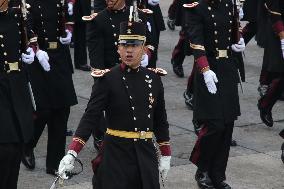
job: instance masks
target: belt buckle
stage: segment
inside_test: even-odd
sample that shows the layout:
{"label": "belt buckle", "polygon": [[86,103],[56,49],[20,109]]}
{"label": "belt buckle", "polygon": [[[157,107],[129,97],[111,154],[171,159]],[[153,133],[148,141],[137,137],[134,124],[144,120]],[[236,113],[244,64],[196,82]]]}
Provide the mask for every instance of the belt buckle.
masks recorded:
{"label": "belt buckle", "polygon": [[222,58],[228,58],[228,51],[226,50],[217,50],[217,55],[219,56],[216,57],[217,59]]}
{"label": "belt buckle", "polygon": [[140,131],[139,134],[139,139],[143,139],[141,140],[146,139],[146,133],[147,135],[146,131]]}
{"label": "belt buckle", "polygon": [[5,69],[6,73],[10,73],[12,71],[20,71],[19,67],[19,63],[17,62],[10,63],[6,62],[5,61],[4,71]]}
{"label": "belt buckle", "polygon": [[48,42],[48,47],[49,45],[48,49],[57,49],[57,42]]}

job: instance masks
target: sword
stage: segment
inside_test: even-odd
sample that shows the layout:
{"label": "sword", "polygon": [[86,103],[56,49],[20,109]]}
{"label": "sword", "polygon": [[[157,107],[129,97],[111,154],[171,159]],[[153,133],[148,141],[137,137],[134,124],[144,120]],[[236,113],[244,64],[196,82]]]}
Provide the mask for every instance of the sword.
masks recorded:
{"label": "sword", "polygon": [[53,183],[52,184],[50,188],[51,189],[55,189],[56,188],[56,184],[58,181],[60,177],[61,176],[57,176]]}
{"label": "sword", "polygon": [[28,86],[31,99],[32,105],[34,109],[35,112],[37,109],[35,101],[34,96],[32,89],[31,84],[32,83],[28,82]]}
{"label": "sword", "polygon": [[240,86],[242,93],[243,94],[244,93],[242,85],[242,82],[239,69],[238,70],[238,74],[239,78]]}

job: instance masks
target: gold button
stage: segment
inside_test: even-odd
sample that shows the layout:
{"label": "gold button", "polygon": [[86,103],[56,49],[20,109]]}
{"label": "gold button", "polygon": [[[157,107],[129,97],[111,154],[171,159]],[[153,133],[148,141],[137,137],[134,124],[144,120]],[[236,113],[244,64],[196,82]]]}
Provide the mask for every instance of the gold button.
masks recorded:
{"label": "gold button", "polygon": [[117,45],[117,42],[113,43],[116,45]]}
{"label": "gold button", "polygon": [[218,24],[214,23],[215,26]]}
{"label": "gold button", "polygon": [[214,15],[210,15],[212,16],[213,19],[214,17]]}
{"label": "gold button", "polygon": [[115,25],[112,25],[113,28],[115,28]]}
{"label": "gold button", "polygon": [[229,40],[232,38],[228,37],[228,41]]}
{"label": "gold button", "polygon": [[115,32],[114,34],[115,38],[117,35]]}
{"label": "gold button", "polygon": [[228,7],[228,4],[226,4],[226,7]]}
{"label": "gold button", "polygon": [[4,52],[4,56],[7,56],[7,54],[8,53]]}
{"label": "gold button", "polygon": [[46,42],[48,39],[49,38],[45,38]]}
{"label": "gold button", "polygon": [[229,12],[229,15],[231,15],[231,12]]}
{"label": "gold button", "polygon": [[232,23],[232,21],[229,22]]}
{"label": "gold button", "polygon": [[215,40],[215,43],[218,43],[218,40]]}
{"label": "gold button", "polygon": [[213,32],[215,33],[216,36],[218,32],[217,31]]}
{"label": "gold button", "polygon": [[211,7],[208,7],[208,10],[211,10]]}
{"label": "gold button", "polygon": [[229,29],[229,32],[231,32],[231,29]]}
{"label": "gold button", "polygon": [[1,47],[4,47],[4,44],[1,44]]}
{"label": "gold button", "polygon": [[5,36],[1,35],[0,34],[0,38],[3,38]]}
{"label": "gold button", "polygon": [[60,7],[59,3],[58,5],[57,3],[57,7]]}

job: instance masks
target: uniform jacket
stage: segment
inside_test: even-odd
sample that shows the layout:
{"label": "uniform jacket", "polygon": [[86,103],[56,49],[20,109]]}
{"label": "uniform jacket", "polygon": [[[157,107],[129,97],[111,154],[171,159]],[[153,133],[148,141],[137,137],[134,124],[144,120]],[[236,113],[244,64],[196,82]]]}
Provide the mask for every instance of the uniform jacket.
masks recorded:
{"label": "uniform jacket", "polygon": [[[234,121],[240,114],[238,91],[238,84],[239,80],[236,63],[233,58],[230,48],[232,44],[232,30],[233,8],[231,0],[214,1],[200,0],[198,3],[188,9],[188,13],[187,20],[189,28],[188,27],[188,32],[190,40],[190,45],[193,50],[194,57],[197,64],[197,69],[195,70],[194,91],[195,100],[194,103],[194,119],[198,120],[207,119],[223,119],[226,121]],[[203,75],[200,68],[203,68],[210,65],[210,69],[216,73],[219,82],[217,84],[217,93],[213,94],[209,93],[204,81]],[[221,58],[217,59],[217,50],[228,50],[228,58]]]}
{"label": "uniform jacket", "polygon": [[[49,62],[51,69],[49,72],[44,71],[37,59],[29,67],[31,75],[31,80],[35,97],[36,103],[39,109],[52,108],[59,108],[71,106],[77,104],[77,100],[72,78],[73,68],[72,61],[68,45],[62,45],[59,40],[59,37],[63,35],[62,30],[65,31],[65,24],[60,15],[63,9],[60,0],[51,0],[47,1],[43,0],[32,0],[30,3],[31,6],[30,11],[33,31],[37,34],[38,40],[39,48],[47,52],[49,56]],[[57,49],[49,49],[47,45],[51,42],[57,42]]]}
{"label": "uniform jacket", "polygon": [[[117,49],[119,33],[120,23],[129,20],[129,9],[130,8],[126,7],[121,10],[117,11],[107,9],[107,8],[100,12],[98,14],[89,24],[88,22],[87,31],[87,42],[89,51],[90,63],[93,68],[101,69],[110,68],[120,63],[119,54],[117,53]],[[147,40],[146,44],[151,44],[151,35],[148,30],[147,36]],[[140,11],[140,17],[146,25],[146,18],[144,14]]]}
{"label": "uniform jacket", "polygon": [[[23,63],[21,61],[21,43],[22,45],[21,37],[22,27],[21,29],[22,21],[20,11],[15,9],[9,8],[8,13],[0,13],[0,21],[1,25],[0,30],[0,143],[9,143],[28,142],[31,138],[33,134],[33,129],[32,108],[31,97],[29,93],[27,77]],[[7,73],[8,69],[6,63],[9,63],[13,65],[19,64],[20,71],[12,71]],[[19,6],[19,1],[13,1],[17,4],[9,5],[11,7],[15,7]]]}
{"label": "uniform jacket", "polygon": [[[85,141],[87,141],[94,127],[98,126],[102,111],[106,110],[107,127],[112,129],[126,131],[153,131],[158,142],[165,141],[169,141],[169,134],[167,118],[165,107],[164,94],[163,86],[160,77],[146,68],[140,67],[135,70],[118,65],[113,68],[100,79],[94,84],[92,94],[90,100],[76,132],[75,136]],[[152,140],[137,140],[120,138],[106,135],[104,142],[103,160],[98,170],[98,181],[94,188],[101,189],[125,189],[136,188],[141,181],[144,189],[158,189],[159,185],[158,164],[155,150]],[[136,174],[140,175],[134,183],[128,182],[128,177],[132,177],[132,174]]]}
{"label": "uniform jacket", "polygon": [[265,2],[264,6],[265,6],[268,13],[268,18],[265,29],[266,37],[265,44],[264,57],[263,62],[264,60],[264,66],[268,71],[273,72],[284,72],[284,62],[282,53],[280,40],[279,33],[284,31],[284,15],[283,17],[284,11],[284,5],[283,1],[275,0],[265,0]]}

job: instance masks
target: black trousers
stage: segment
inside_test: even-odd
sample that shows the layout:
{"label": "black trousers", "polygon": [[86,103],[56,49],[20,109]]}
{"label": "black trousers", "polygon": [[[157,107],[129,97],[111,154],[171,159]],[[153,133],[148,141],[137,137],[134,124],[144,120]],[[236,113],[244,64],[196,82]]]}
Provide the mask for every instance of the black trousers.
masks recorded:
{"label": "black trousers", "polygon": [[[278,72],[277,77],[275,73],[274,74],[273,78],[269,86],[268,90],[266,94],[260,100],[260,105],[261,107],[266,109],[270,111],[271,111],[274,105],[281,96],[281,95],[284,90],[284,73],[279,73]],[[272,75],[271,73],[270,75]]]}
{"label": "black trousers", "polygon": [[70,107],[64,107],[66,108],[42,110],[38,111],[37,112],[37,118],[35,119],[34,128],[35,126],[34,133],[34,137],[29,144],[29,147],[34,148],[35,148],[42,133],[46,125],[48,126],[48,142],[47,147],[46,168],[49,169],[55,169],[57,170],[61,159],[62,159],[65,154],[67,124],[70,112]]}
{"label": "black trousers", "polygon": [[1,169],[0,174],[0,189],[17,189],[17,185],[19,172],[21,160],[22,152],[22,145],[17,143],[3,143],[1,144],[0,145],[0,165]]}
{"label": "black trousers", "polygon": [[175,62],[176,64],[181,65],[182,65],[186,55],[185,54],[185,44],[186,42],[185,31],[183,27],[182,29],[179,33],[179,40],[174,49],[172,53],[172,58]]}
{"label": "black trousers", "polygon": [[75,22],[73,34],[74,44],[74,62],[75,68],[79,68],[82,65],[86,65],[87,63],[87,55],[86,36],[86,23],[85,23],[82,21],[78,21],[76,22]]}
{"label": "black trousers", "polygon": [[197,165],[198,169],[203,172],[208,172],[210,177],[214,183],[218,183],[222,181],[226,180],[225,172],[226,170],[228,158],[229,157],[230,145],[232,137],[234,122],[225,123],[224,120],[205,120],[207,121],[202,121],[203,125],[193,150],[190,158],[191,162]]}

